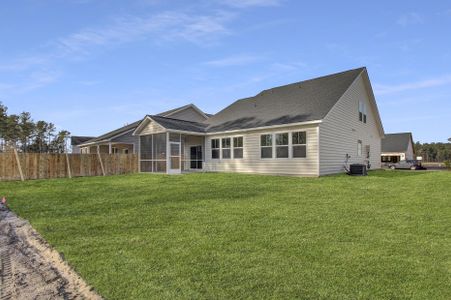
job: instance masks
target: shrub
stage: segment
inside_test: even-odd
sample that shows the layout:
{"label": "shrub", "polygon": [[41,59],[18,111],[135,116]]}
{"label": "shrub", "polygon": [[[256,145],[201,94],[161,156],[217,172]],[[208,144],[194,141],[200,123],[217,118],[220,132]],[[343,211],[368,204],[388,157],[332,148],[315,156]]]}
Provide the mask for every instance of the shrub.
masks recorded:
{"label": "shrub", "polygon": [[444,161],[444,164],[447,169],[451,170],[451,160],[448,160]]}

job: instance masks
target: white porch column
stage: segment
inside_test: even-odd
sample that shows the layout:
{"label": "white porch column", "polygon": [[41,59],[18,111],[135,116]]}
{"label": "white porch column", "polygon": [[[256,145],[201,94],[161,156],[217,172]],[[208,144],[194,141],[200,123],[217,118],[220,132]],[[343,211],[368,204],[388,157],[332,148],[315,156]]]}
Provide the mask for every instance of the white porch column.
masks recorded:
{"label": "white porch column", "polygon": [[109,154],[112,154],[112,144],[113,143],[109,142]]}

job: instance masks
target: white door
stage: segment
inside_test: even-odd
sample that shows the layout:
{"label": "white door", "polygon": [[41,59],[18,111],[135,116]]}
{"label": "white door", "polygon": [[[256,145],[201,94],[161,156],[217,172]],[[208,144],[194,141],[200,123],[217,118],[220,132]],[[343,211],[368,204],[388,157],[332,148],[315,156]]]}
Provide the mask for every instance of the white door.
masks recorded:
{"label": "white door", "polygon": [[169,164],[169,168],[168,173],[173,174],[177,174],[181,173],[181,143],[179,142],[170,142],[170,149]]}

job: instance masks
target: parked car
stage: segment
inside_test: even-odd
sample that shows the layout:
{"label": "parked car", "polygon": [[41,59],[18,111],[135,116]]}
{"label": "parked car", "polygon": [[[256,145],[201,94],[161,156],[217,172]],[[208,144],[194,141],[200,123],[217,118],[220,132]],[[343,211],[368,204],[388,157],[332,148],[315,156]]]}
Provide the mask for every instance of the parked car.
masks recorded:
{"label": "parked car", "polygon": [[405,161],[400,161],[396,163],[389,163],[388,166],[391,169],[402,169],[419,170],[423,170],[427,169],[423,167],[421,163],[421,161],[415,160],[403,160]]}

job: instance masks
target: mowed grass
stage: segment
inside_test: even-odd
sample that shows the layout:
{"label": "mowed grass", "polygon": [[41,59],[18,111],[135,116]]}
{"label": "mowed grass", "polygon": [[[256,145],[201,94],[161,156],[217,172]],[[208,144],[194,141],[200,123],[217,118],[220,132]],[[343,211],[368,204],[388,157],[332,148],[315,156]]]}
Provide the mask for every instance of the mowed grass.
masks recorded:
{"label": "mowed grass", "polygon": [[277,299],[310,298],[337,299],[376,298],[451,299],[451,172],[374,171],[367,177],[351,177],[344,175],[316,178],[305,178],[228,174],[194,174],[178,176],[154,175],[139,175],[0,183],[0,195],[7,194],[12,209],[32,224],[70,263],[75,269],[107,299],[253,299],[272,298]]}

